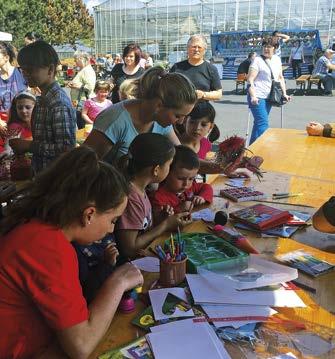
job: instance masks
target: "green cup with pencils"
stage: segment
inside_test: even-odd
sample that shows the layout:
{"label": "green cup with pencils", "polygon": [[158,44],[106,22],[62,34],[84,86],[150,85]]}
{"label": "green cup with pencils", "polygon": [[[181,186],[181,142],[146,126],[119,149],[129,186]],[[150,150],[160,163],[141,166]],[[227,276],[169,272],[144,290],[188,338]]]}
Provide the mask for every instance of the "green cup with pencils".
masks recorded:
{"label": "green cup with pencils", "polygon": [[163,248],[160,246],[156,246],[156,251],[159,257],[160,261],[160,277],[159,281],[162,286],[167,287],[173,287],[178,285],[185,280],[186,272],[186,268],[187,256],[184,250],[186,244],[181,239],[179,230],[175,240],[172,234],[169,241],[166,241]]}

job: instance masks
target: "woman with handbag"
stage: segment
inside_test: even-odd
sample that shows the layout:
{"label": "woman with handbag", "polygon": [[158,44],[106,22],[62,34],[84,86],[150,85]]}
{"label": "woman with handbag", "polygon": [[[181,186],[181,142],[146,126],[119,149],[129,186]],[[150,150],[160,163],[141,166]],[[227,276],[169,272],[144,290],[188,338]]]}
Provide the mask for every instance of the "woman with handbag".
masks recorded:
{"label": "woman with handbag", "polygon": [[273,38],[264,38],[262,44],[262,56],[257,56],[251,64],[249,69],[248,78],[249,85],[247,98],[250,111],[253,113],[254,120],[250,143],[251,144],[268,129],[269,114],[273,105],[280,106],[285,102],[289,101],[291,97],[286,94],[285,82],[282,72],[282,68],[281,59],[275,54],[275,50],[278,45]]}

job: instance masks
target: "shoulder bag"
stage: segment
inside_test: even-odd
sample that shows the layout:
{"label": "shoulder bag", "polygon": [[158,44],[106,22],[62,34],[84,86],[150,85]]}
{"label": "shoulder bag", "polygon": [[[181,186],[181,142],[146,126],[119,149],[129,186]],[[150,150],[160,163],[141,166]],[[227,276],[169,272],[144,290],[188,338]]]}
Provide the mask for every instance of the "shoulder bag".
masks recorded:
{"label": "shoulder bag", "polygon": [[262,55],[262,58],[267,66],[269,67],[271,74],[271,80],[272,80],[270,93],[267,99],[267,100],[272,106],[276,106],[278,107],[282,106],[285,102],[283,95],[283,90],[282,92],[281,84],[279,81],[275,81],[272,70],[270,66],[266,61],[264,57]]}

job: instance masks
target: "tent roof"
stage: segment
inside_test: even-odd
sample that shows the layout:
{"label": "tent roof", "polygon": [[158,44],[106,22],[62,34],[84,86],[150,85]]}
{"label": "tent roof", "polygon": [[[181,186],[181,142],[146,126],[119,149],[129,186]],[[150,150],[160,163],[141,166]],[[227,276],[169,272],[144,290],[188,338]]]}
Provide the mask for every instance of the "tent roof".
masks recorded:
{"label": "tent roof", "polygon": [[0,32],[0,40],[3,41],[12,41],[12,34],[4,32]]}

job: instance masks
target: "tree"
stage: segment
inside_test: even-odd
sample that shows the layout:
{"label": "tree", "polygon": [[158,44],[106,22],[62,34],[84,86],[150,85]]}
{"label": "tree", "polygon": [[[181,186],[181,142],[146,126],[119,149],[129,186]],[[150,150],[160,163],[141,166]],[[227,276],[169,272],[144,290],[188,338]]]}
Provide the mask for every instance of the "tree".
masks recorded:
{"label": "tree", "polygon": [[54,44],[59,44],[66,43],[75,44],[76,41],[80,39],[87,39],[93,37],[93,18],[89,14],[87,9],[82,0],[47,0],[46,4],[44,24],[44,33],[47,40]]}

